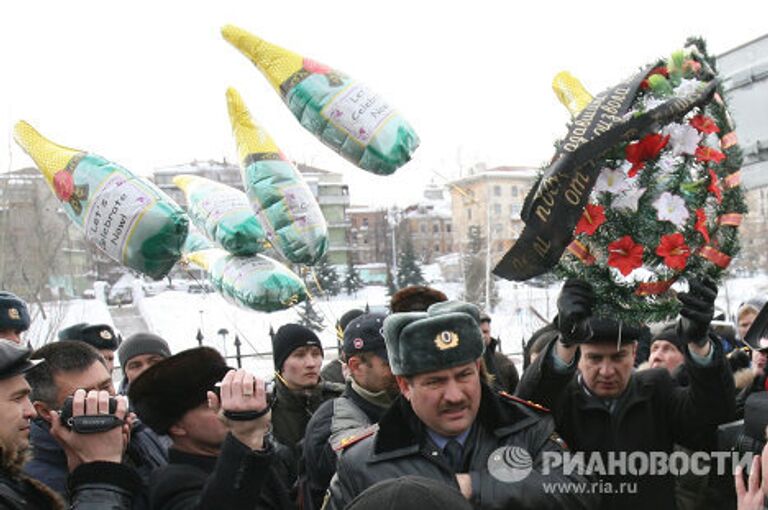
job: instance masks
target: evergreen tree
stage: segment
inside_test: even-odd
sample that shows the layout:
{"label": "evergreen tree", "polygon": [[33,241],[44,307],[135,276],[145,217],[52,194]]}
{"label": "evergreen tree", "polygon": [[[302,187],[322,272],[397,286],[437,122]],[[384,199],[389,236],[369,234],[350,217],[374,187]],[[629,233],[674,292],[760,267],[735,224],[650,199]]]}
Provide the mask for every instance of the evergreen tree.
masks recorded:
{"label": "evergreen tree", "polygon": [[348,295],[356,295],[357,291],[363,288],[362,280],[360,275],[352,261],[351,255],[348,259],[347,269],[344,281],[344,287]]}
{"label": "evergreen tree", "polygon": [[311,299],[306,299],[300,308],[296,310],[299,317],[299,323],[312,330],[319,333],[325,329],[324,318],[317,311],[314,307]]}
{"label": "evergreen tree", "polygon": [[[315,278],[310,275],[309,285],[315,294],[330,296],[335,296],[339,294],[341,290],[341,284],[338,273],[335,269],[329,262],[327,254],[325,254],[313,268],[315,277],[318,279],[316,283]],[[319,282],[322,289],[317,289],[317,282]]]}
{"label": "evergreen tree", "polygon": [[411,240],[408,236],[405,240],[403,251],[399,254],[397,277],[397,285],[400,289],[410,285],[423,285],[426,283],[415,255]]}
{"label": "evergreen tree", "polygon": [[[486,265],[485,240],[480,234],[480,228],[473,226],[469,232],[469,239],[468,248],[462,257],[464,282],[464,291],[462,296],[462,300],[472,303],[484,309],[486,301],[485,297],[486,285]],[[490,300],[491,310],[485,310],[489,312],[497,305],[500,299],[498,293],[495,283],[495,277],[490,274]]]}

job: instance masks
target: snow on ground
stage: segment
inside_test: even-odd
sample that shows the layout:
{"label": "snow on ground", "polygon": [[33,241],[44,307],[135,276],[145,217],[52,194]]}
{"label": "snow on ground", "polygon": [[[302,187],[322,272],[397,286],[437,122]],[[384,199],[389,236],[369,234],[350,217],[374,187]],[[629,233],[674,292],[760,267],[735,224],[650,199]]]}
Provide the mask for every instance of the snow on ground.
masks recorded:
{"label": "snow on ground", "polygon": [[[270,327],[276,330],[285,323],[298,321],[297,308],[271,313],[262,313],[239,308],[226,302],[217,293],[197,294],[174,290],[168,290],[154,296],[137,299],[139,308],[150,330],[166,339],[174,352],[198,346],[197,335],[198,329],[202,332],[204,344],[215,348],[228,357],[233,366],[235,352],[234,339],[236,334],[242,342],[243,366],[264,377],[269,377],[273,370],[271,354]],[[556,314],[556,300],[561,284],[543,288],[508,281],[499,281],[497,285],[500,302],[491,314],[493,335],[501,339],[503,352],[511,356],[517,364],[521,364],[522,340],[544,325],[542,318],[550,319]],[[384,307],[389,301],[384,286],[368,286],[352,296],[344,294],[328,299],[318,298],[312,303],[324,318],[325,329],[318,335],[325,346],[326,361],[336,357],[335,321],[351,308]],[[26,335],[36,347],[42,344],[49,329],[58,324],[58,330],[79,322],[114,324],[107,306],[99,300],[73,300],[58,308],[46,305],[48,319],[36,318],[31,329]],[[738,305],[756,295],[768,296],[768,274],[754,277],[732,279],[721,285],[717,303],[719,309],[728,312],[728,317],[734,317]],[[424,274],[434,281],[433,286],[443,291],[453,300],[461,295],[461,283],[441,282],[437,272],[427,269]],[[222,329],[228,330],[227,336],[217,334]]]}
{"label": "snow on ground", "polygon": [[36,348],[50,341],[56,340],[58,331],[78,323],[87,322],[93,324],[106,324],[115,327],[107,306],[104,302],[94,299],[81,299],[76,300],[48,303],[44,303],[45,317],[39,312],[39,307],[33,304],[29,306],[32,322],[29,330],[24,334],[24,338],[30,341],[32,346]]}

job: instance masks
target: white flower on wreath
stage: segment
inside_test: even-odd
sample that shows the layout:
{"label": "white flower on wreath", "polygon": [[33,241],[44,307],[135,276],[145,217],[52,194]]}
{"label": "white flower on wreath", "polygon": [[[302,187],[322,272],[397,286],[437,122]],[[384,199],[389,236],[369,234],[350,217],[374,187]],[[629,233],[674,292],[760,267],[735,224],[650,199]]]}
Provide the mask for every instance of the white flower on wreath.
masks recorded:
{"label": "white flower on wreath", "polygon": [[699,91],[702,85],[702,82],[696,79],[682,79],[680,85],[674,89],[674,92],[677,97],[685,98],[694,94]]}
{"label": "white flower on wreath", "polygon": [[626,175],[626,171],[621,168],[615,170],[607,167],[602,169],[594,187],[595,191],[602,192],[608,192],[614,194],[619,193],[629,188],[628,179]]}
{"label": "white flower on wreath", "polygon": [[677,168],[681,160],[669,153],[663,153],[659,158],[656,163],[656,167],[660,173],[665,174],[669,174],[674,172]]}
{"label": "white flower on wreath", "polygon": [[657,212],[657,218],[661,221],[668,221],[680,228],[685,224],[688,219],[690,214],[682,197],[666,191],[661,194],[657,200],[652,203]]}
{"label": "white flower on wreath", "polygon": [[670,136],[669,144],[672,156],[678,156],[683,154],[694,155],[700,141],[702,137],[697,130],[688,124],[671,123],[663,128],[663,134]]}
{"label": "white flower on wreath", "polygon": [[611,205],[613,209],[625,210],[633,212],[637,212],[639,199],[643,196],[647,188],[635,188],[627,191],[613,201]]}

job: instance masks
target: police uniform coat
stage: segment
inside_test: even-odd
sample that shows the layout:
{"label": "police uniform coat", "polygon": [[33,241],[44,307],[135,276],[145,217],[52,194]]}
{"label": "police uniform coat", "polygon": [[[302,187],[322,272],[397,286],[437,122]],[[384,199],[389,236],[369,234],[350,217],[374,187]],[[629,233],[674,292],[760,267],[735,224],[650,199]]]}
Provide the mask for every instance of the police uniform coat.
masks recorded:
{"label": "police uniform coat", "polygon": [[[702,441],[713,426],[732,420],[735,413],[733,377],[719,342],[711,342],[715,349],[713,361],[707,366],[697,365],[686,348],[685,360],[690,386],[680,387],[665,369],[649,369],[633,373],[625,391],[616,401],[612,413],[605,402],[589,394],[575,373],[577,362],[565,373],[556,372],[552,365],[551,352],[555,345],[555,338],[523,375],[517,394],[521,398],[535,401],[552,408],[558,431],[574,452],[600,452],[605,457],[610,452],[658,451],[671,453],[676,443],[692,449],[710,449]],[[651,508],[658,510],[675,508],[675,481],[672,475],[653,475],[639,477],[629,474],[599,478],[611,484],[613,492],[622,483],[637,483],[636,492],[604,495],[601,508],[626,510]]]}
{"label": "police uniform coat", "polygon": [[387,408],[371,403],[354,390],[349,382],[344,392],[340,397],[323,403],[314,414],[307,427],[303,451],[304,475],[302,475],[302,489],[305,510],[321,507],[324,495],[332,478],[336,471],[337,452],[345,439],[350,438],[373,424],[377,423]]}
{"label": "police uniform coat", "polygon": [[[471,434],[466,443],[465,456],[467,471],[472,476],[474,493],[470,501],[475,509],[527,509],[596,508],[598,503],[594,496],[561,493],[545,494],[542,483],[568,482],[583,483],[587,480],[576,475],[566,476],[557,467],[546,478],[541,474],[542,454],[547,451],[564,451],[565,446],[554,431],[554,423],[551,417],[524,404],[496,394],[483,384],[480,408]],[[408,475],[416,475],[442,481],[454,488],[458,488],[454,472],[428,437],[423,424],[414,413],[408,401],[401,395],[379,421],[378,430],[356,443],[346,447],[339,460],[337,473],[331,483],[324,509],[341,510],[361,492],[377,482]],[[517,446],[527,450],[533,461],[533,470],[525,479],[513,483],[499,480],[488,472],[488,459],[494,451],[503,446]]]}

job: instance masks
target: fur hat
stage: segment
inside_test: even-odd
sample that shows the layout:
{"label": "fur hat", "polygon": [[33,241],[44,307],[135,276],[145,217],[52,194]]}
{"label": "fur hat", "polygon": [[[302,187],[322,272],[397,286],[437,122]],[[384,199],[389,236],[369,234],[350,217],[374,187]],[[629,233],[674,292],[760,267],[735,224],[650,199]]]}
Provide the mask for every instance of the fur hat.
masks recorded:
{"label": "fur hat", "polygon": [[457,490],[441,481],[418,476],[404,476],[379,482],[365,490],[349,503],[347,510],[469,510],[473,507]]}
{"label": "fur hat", "polygon": [[323,347],[317,335],[310,329],[302,325],[290,323],[280,327],[272,338],[273,354],[274,367],[276,371],[280,372],[285,361],[293,351],[301,347],[308,346],[314,346],[319,347],[322,352]]}
{"label": "fur hat", "polygon": [[388,316],[384,322],[384,334],[392,373],[396,375],[412,375],[445,369],[464,364],[480,358],[485,350],[479,325],[479,309],[474,305],[459,301],[447,301],[433,305],[425,312],[412,312],[398,313]]}
{"label": "fur hat", "polygon": [[26,331],[30,325],[30,315],[26,303],[13,293],[4,291],[0,291],[0,330],[11,330],[19,332]]}
{"label": "fur hat", "polygon": [[589,320],[589,325],[592,330],[592,336],[583,343],[595,344],[604,343],[612,343],[616,344],[620,337],[621,344],[624,345],[639,340],[643,334],[642,328],[629,324],[611,319],[593,316]]}
{"label": "fur hat", "polygon": [[119,338],[110,326],[105,324],[99,324],[93,325],[86,323],[79,323],[61,330],[58,334],[59,341],[81,341],[90,345],[98,350],[103,349],[114,351],[119,347]]}
{"label": "fur hat", "polygon": [[177,422],[189,411],[207,401],[207,390],[213,390],[215,383],[219,382],[230,369],[217,350],[207,347],[199,347],[180,352],[150,367],[131,383],[128,395],[132,406],[140,419],[158,434],[167,434],[171,426]]}
{"label": "fur hat", "polygon": [[440,302],[447,301],[447,296],[442,292],[436,289],[425,286],[408,286],[396,292],[392,297],[390,301],[390,309],[392,313],[425,311],[433,304]]}

